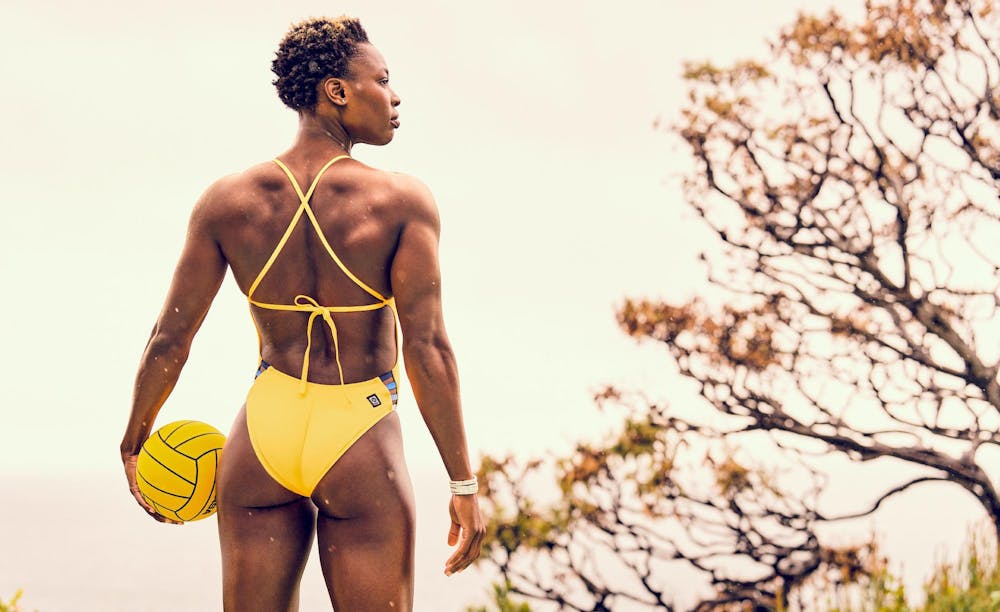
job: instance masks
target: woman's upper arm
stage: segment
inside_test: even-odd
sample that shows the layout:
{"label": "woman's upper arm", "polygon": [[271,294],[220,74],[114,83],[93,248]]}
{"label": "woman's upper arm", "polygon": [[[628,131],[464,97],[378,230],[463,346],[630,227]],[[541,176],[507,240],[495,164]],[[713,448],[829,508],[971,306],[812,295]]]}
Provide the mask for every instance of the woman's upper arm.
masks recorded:
{"label": "woman's upper arm", "polygon": [[406,215],[392,263],[390,278],[404,339],[413,341],[443,332],[443,319],[441,311],[440,274],[438,251],[440,223],[436,205],[430,192],[420,183],[411,179],[412,183],[405,196]]}
{"label": "woman's upper arm", "polygon": [[197,202],[190,217],[186,238],[169,290],[154,333],[163,339],[178,342],[190,342],[205,316],[225,276],[227,263],[216,237],[215,226],[219,206],[223,204],[219,198],[224,197],[217,186],[212,186]]}

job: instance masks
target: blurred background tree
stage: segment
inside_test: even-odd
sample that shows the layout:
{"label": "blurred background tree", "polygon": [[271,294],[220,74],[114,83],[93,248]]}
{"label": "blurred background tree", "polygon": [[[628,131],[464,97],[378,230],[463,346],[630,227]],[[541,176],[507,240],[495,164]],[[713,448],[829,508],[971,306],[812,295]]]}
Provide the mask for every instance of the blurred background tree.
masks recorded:
{"label": "blurred background tree", "polygon": [[[580,444],[572,455],[553,462],[484,459],[480,472],[486,509],[493,515],[485,562],[500,569],[503,592],[556,603],[560,609],[672,608],[677,580],[706,578],[714,590],[695,609],[779,609],[804,600],[822,584],[871,586],[884,576],[884,562],[874,547],[832,548],[821,544],[816,525],[871,514],[887,499],[924,482],[949,482],[966,491],[982,505],[996,535],[1000,529],[1000,497],[986,468],[990,447],[1000,443],[1000,198],[1000,11],[993,0],[871,0],[857,24],[832,11],[823,17],[801,15],[778,35],[767,62],[744,61],[727,68],[695,63],[685,68],[690,96],[676,127],[698,165],[685,184],[686,201],[720,240],[704,254],[711,290],[683,304],[628,298],[617,313],[622,330],[638,339],[660,341],[714,412],[694,419],[637,394],[610,388],[598,394],[598,403],[626,411],[627,420],[619,435],[604,444]],[[838,455],[860,463],[890,457],[917,468],[917,475],[894,482],[847,514],[826,513],[818,501],[825,481],[823,461]],[[747,448],[767,444],[770,463],[755,462]]]}

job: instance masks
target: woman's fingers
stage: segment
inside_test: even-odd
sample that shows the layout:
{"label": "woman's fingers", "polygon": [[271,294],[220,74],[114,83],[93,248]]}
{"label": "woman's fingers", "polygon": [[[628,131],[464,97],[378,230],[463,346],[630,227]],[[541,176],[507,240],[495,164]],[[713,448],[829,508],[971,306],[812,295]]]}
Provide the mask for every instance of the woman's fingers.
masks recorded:
{"label": "woman's fingers", "polygon": [[136,501],[151,517],[160,522],[171,524],[182,524],[182,522],[170,519],[159,514],[147,501],[142,494],[138,487],[136,473],[137,455],[122,456],[124,468],[130,492]]}
{"label": "woman's fingers", "polygon": [[459,548],[447,562],[445,571],[447,575],[462,571],[474,562],[479,556],[481,548],[482,537],[475,534],[470,535],[468,531],[463,530]]}
{"label": "woman's fingers", "polygon": [[452,523],[448,540],[450,545],[458,544],[458,548],[446,563],[445,574],[449,575],[463,570],[473,563],[480,555],[485,530],[478,507],[478,500],[473,496],[453,496],[449,508],[452,519]]}

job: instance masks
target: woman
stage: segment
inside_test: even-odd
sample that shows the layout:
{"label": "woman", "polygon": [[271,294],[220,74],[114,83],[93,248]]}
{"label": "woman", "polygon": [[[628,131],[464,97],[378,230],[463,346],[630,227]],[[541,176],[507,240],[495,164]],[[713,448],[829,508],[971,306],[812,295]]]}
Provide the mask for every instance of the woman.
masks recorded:
{"label": "woman", "polygon": [[280,99],[299,114],[299,130],[293,146],[278,158],[214,183],[194,206],[186,242],[166,300],[139,366],[130,419],[120,448],[129,487],[138,503],[157,520],[166,521],[138,493],[135,474],[136,457],[183,366],[193,339],[229,267],[248,300],[260,337],[261,367],[227,440],[218,474],[218,521],[222,554],[225,610],[297,610],[299,582],[315,532],[331,604],[340,611],[412,609],[414,521],[412,489],[403,459],[399,421],[394,409],[397,380],[397,316],[404,340],[402,346],[414,395],[452,481],[450,544],[459,546],[444,568],[447,574],[463,570],[479,556],[483,530],[463,428],[456,364],[442,320],[438,255],[439,220],[431,193],[414,178],[371,168],[349,157],[353,144],[387,145],[398,126],[399,97],[391,89],[385,61],[355,18],[312,19],[293,26],[281,43],[272,66]]}

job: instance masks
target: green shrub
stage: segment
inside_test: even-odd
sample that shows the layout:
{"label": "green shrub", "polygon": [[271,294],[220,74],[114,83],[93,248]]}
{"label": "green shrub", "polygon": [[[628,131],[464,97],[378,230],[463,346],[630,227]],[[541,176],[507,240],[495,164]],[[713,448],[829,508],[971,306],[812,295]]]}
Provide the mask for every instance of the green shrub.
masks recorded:
{"label": "green shrub", "polygon": [[1000,567],[995,546],[990,546],[983,538],[973,539],[969,548],[960,560],[953,564],[945,563],[939,564],[931,578],[925,586],[926,603],[920,612],[936,612],[953,611],[976,612],[1000,611]]}
{"label": "green shrub", "polygon": [[10,601],[6,602],[0,599],[0,612],[21,612],[21,610],[17,603],[22,595],[22,591],[18,590]]}
{"label": "green shrub", "polygon": [[901,581],[883,566],[872,572],[867,582],[863,603],[860,608],[830,606],[832,612],[1000,612],[1000,561],[991,528],[985,527],[971,534],[966,548],[956,562],[942,562],[937,565],[923,587],[923,605],[909,606]]}
{"label": "green shrub", "polygon": [[511,597],[509,585],[494,583],[491,603],[494,607],[481,606],[477,607],[468,607],[465,612],[533,612],[527,603],[514,601]]}

